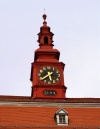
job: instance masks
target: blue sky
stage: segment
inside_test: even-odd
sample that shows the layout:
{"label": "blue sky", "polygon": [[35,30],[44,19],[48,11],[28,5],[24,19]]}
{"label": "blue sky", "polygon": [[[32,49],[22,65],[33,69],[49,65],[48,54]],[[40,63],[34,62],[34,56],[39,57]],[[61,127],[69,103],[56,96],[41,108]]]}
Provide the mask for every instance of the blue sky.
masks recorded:
{"label": "blue sky", "polygon": [[30,80],[31,64],[34,60],[34,52],[38,47],[37,38],[38,40],[37,34],[40,30],[40,26],[42,26],[43,21],[42,16],[44,12],[44,7],[47,15],[47,24],[51,27],[51,31],[55,34],[54,37],[54,48],[57,48],[60,52],[60,60],[66,64],[64,74],[65,85],[68,88],[66,93],[66,97],[100,97],[100,1],[98,0],[40,0],[0,0],[0,95],[12,95],[31,96],[31,84]]}

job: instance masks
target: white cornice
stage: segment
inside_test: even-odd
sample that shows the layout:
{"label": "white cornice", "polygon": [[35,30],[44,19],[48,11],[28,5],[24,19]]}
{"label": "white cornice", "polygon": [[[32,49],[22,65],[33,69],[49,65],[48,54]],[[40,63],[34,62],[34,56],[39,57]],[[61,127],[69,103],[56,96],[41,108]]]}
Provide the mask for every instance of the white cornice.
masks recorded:
{"label": "white cornice", "polygon": [[49,102],[0,102],[0,106],[24,106],[28,107],[26,106],[31,107],[29,106],[33,107],[31,106],[36,107],[45,107],[43,106],[48,107],[48,106],[53,107],[60,107],[58,108],[63,107],[63,108],[66,107],[75,107],[78,108],[85,107],[89,108],[87,107],[91,108],[89,107],[93,108],[91,107],[100,108],[100,103],[56,103],[58,102],[55,103],[51,102],[53,103]]}

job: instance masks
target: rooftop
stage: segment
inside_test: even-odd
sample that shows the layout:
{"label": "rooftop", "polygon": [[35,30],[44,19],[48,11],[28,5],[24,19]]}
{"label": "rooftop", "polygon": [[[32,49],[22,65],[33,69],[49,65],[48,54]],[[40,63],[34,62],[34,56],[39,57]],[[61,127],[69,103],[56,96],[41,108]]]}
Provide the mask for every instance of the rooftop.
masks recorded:
{"label": "rooftop", "polygon": [[[94,129],[99,129],[100,123],[100,98],[75,98],[57,99],[32,99],[31,97],[27,96],[0,96],[0,128],[14,129],[15,128],[21,129],[21,128],[25,129],[29,128],[38,129],[38,128],[47,129],[51,128],[54,129]],[[56,125],[56,122],[54,118],[55,114],[60,108],[62,108],[66,111],[68,112],[68,119],[69,123],[68,126],[60,126]]]}
{"label": "rooftop", "polygon": [[100,98],[72,98],[58,99],[41,99],[43,98],[39,99],[33,99],[32,97],[28,96],[7,96],[1,95],[0,97],[0,101],[3,102],[47,102],[51,103],[49,102],[53,103],[51,102],[60,103],[100,103]]}
{"label": "rooftop", "polygon": [[[60,107],[55,106],[53,107],[48,106],[48,107],[43,106],[39,105],[38,107],[36,106],[23,106],[17,105],[19,106],[0,106],[0,125],[3,126],[19,126],[17,127],[24,126],[33,126],[37,127],[38,126],[42,127],[46,127],[50,128],[50,125],[56,127],[56,126],[60,128],[60,127],[56,125],[56,122],[54,118],[55,114],[59,109]],[[68,112],[69,126],[84,127],[91,126],[89,127],[96,126],[100,126],[100,108],[88,108],[80,107],[82,108],[76,107],[78,108],[73,108],[69,107],[71,108],[64,108],[64,110],[66,110]]]}

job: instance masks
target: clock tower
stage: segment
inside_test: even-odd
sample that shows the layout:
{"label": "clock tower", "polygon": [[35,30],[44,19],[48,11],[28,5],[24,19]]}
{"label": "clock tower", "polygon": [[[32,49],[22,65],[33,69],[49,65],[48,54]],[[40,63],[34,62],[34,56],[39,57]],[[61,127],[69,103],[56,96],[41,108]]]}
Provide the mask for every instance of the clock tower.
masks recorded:
{"label": "clock tower", "polygon": [[39,47],[36,51],[35,49],[34,62],[32,63],[31,70],[31,75],[30,79],[32,82],[32,88],[31,97],[34,98],[46,98],[53,99],[58,98],[60,99],[65,98],[66,88],[64,84],[64,68],[65,64],[63,62],[59,62],[59,60],[60,52],[56,49],[53,48],[53,36],[54,34],[50,31],[50,27],[48,25],[47,27],[46,17],[47,17],[44,13],[43,17],[44,21],[43,22],[43,26],[40,27],[40,32],[36,35],[38,35],[38,39],[37,42],[39,43]]}

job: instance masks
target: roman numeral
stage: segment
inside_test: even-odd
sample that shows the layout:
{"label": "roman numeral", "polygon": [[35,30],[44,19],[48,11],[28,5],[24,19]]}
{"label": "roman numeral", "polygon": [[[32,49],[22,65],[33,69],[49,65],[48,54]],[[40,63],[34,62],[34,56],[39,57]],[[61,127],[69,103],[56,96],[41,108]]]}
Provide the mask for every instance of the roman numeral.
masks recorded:
{"label": "roman numeral", "polygon": [[44,83],[46,83],[46,80],[44,80]]}
{"label": "roman numeral", "polygon": [[57,81],[60,79],[56,78]]}
{"label": "roman numeral", "polygon": [[49,66],[47,66],[47,69],[51,69],[51,67]]}
{"label": "roman numeral", "polygon": [[53,80],[53,84],[54,83],[57,81]]}
{"label": "roman numeral", "polygon": [[48,80],[48,84],[51,84],[50,80],[49,82]]}
{"label": "roman numeral", "polygon": [[40,73],[43,73],[43,70],[40,70]]}
{"label": "roman numeral", "polygon": [[40,80],[42,80],[42,77],[40,77]]}
{"label": "roman numeral", "polygon": [[59,73],[58,69],[57,71],[56,69],[56,73]]}
{"label": "roman numeral", "polygon": [[43,67],[43,70],[46,70],[46,67]]}
{"label": "roman numeral", "polygon": [[60,74],[58,74],[58,77],[60,77]]}
{"label": "roman numeral", "polygon": [[38,73],[38,76],[41,76],[41,73]]}

